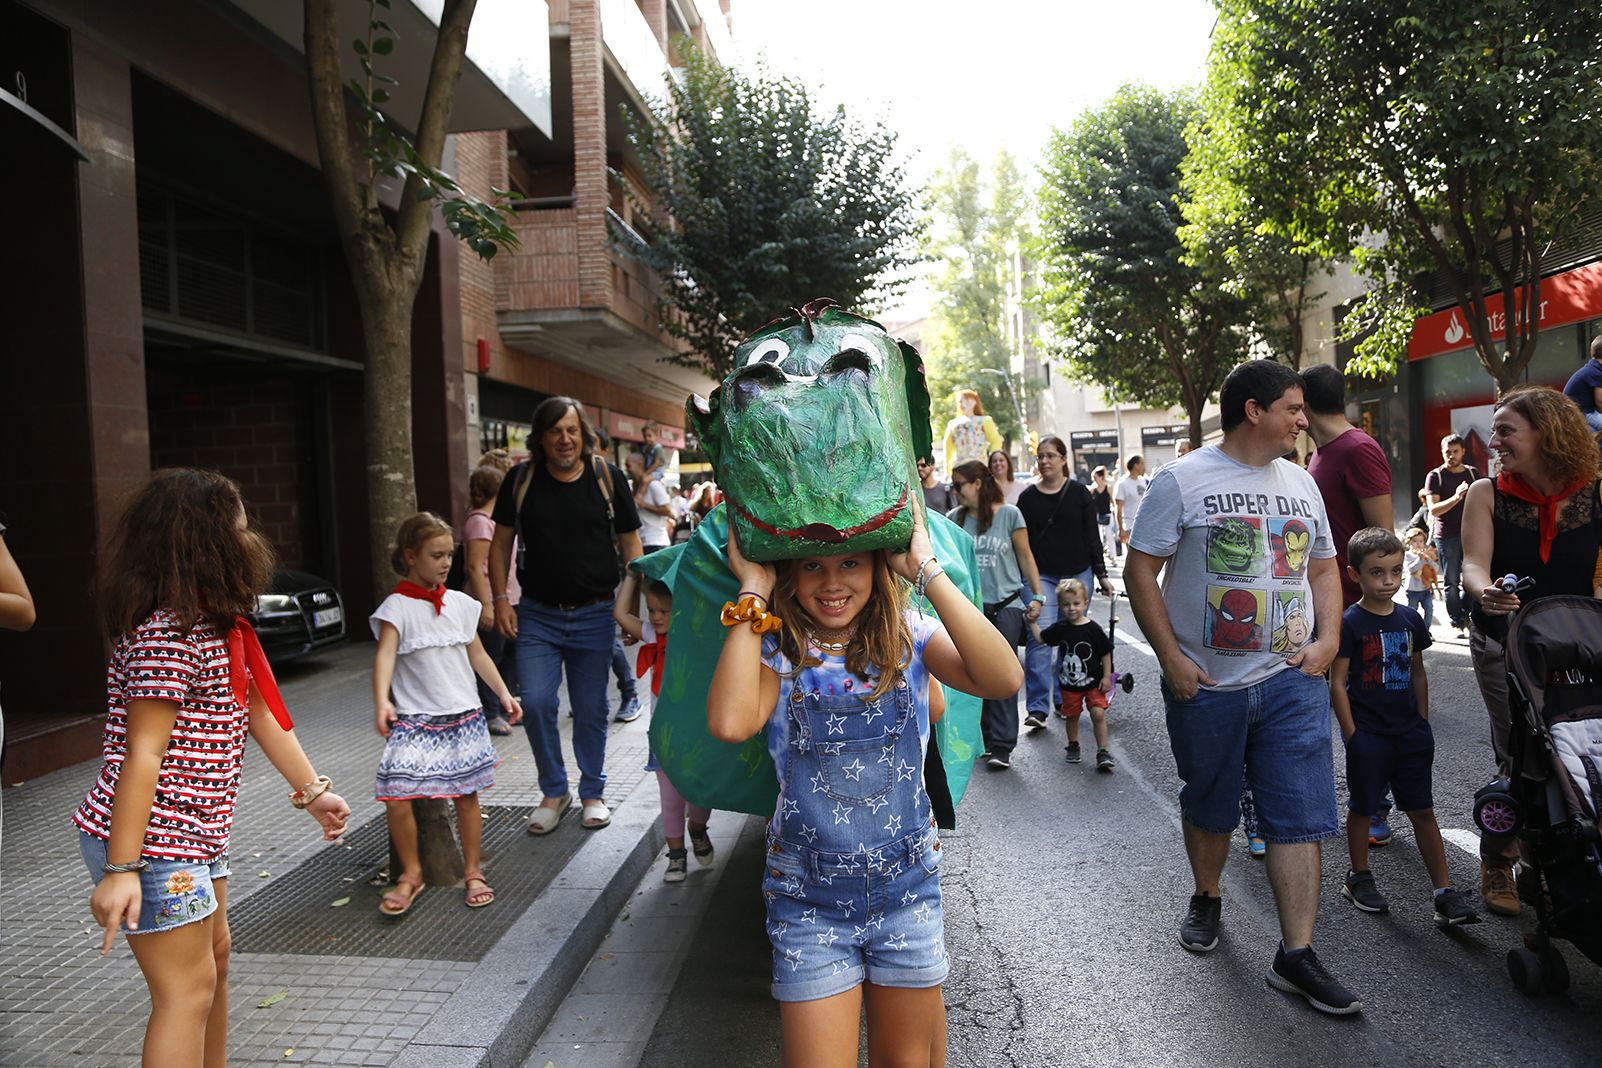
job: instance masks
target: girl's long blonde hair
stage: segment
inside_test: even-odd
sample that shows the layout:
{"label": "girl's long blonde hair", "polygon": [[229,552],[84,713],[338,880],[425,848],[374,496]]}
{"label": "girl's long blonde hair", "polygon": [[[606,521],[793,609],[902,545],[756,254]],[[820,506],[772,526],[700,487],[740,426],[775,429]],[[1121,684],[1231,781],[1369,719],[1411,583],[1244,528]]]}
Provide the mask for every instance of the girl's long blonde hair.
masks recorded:
{"label": "girl's long blonde hair", "polygon": [[[911,661],[912,637],[904,615],[907,604],[906,583],[891,571],[883,549],[868,554],[873,578],[872,591],[856,620],[856,630],[846,649],[846,669],[856,676],[875,681],[869,698],[877,699],[887,692]],[[783,623],[780,633],[780,650],[795,666],[795,673],[822,663],[808,652],[808,634],[816,626],[797,597],[798,581],[802,560],[778,561],[772,607]]]}

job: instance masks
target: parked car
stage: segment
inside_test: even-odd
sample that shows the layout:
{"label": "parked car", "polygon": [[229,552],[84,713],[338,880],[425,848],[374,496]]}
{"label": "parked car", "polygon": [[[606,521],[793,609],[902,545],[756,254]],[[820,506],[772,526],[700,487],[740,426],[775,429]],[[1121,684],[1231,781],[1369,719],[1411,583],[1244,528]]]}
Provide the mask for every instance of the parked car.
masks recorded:
{"label": "parked car", "polygon": [[276,573],[268,591],[258,597],[257,607],[250,619],[270,660],[279,661],[290,659],[345,640],[346,632],[342,599],[333,585],[324,579],[302,571],[282,570]]}

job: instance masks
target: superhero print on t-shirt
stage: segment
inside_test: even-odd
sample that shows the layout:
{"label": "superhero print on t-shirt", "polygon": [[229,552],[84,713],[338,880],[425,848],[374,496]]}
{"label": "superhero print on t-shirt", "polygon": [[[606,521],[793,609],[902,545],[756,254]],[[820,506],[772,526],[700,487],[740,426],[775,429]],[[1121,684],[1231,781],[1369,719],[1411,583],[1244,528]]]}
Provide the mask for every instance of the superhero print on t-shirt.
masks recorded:
{"label": "superhero print on t-shirt", "polygon": [[1364,689],[1406,690],[1411,686],[1412,632],[1387,630],[1361,635],[1361,664],[1359,670],[1359,684]]}
{"label": "superhero print on t-shirt", "polygon": [[1263,547],[1261,537],[1261,519],[1256,517],[1227,516],[1208,519],[1207,569],[1215,574],[1259,577],[1262,573]]}
{"label": "superhero print on t-shirt", "polygon": [[[1281,591],[1274,594],[1272,605],[1273,613],[1270,648],[1273,653],[1292,654],[1299,650],[1311,637],[1311,627],[1307,612],[1304,594],[1300,591]],[[1305,553],[1303,562],[1305,567]]]}
{"label": "superhero print on t-shirt", "polygon": [[1311,531],[1307,523],[1300,519],[1290,518],[1276,518],[1268,520],[1272,562],[1272,575],[1277,578],[1299,578],[1306,574],[1311,543]]}
{"label": "superhero print on t-shirt", "polygon": [[1208,585],[1207,590],[1207,611],[1204,629],[1204,644],[1215,650],[1238,651],[1262,651],[1267,648],[1266,637],[1267,631],[1263,623],[1266,597],[1264,591],[1230,586]]}

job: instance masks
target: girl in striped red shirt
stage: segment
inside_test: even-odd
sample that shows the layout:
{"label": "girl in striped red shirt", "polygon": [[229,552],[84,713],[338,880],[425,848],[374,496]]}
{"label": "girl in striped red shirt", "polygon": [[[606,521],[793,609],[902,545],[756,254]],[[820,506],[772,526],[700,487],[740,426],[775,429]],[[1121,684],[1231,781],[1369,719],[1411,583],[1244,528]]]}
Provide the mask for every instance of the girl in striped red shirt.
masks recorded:
{"label": "girl in striped red shirt", "polygon": [[329,840],[344,832],[350,808],[313,769],[299,744],[255,635],[243,618],[273,575],[273,551],[249,526],[237,485],[217,473],[170,468],[156,472],[130,503],[112,536],[101,586],[108,632],[115,645],[108,671],[108,708],[100,774],[75,813],[84,861],[96,886],[89,902],[94,918],[106,931],[102,953],[108,952],[122,929],[151,991],[152,1009],[143,1045],[143,1065],[213,1067],[225,1064],[229,935],[226,911],[229,839],[247,733],[293,788],[290,803],[314,816]]}

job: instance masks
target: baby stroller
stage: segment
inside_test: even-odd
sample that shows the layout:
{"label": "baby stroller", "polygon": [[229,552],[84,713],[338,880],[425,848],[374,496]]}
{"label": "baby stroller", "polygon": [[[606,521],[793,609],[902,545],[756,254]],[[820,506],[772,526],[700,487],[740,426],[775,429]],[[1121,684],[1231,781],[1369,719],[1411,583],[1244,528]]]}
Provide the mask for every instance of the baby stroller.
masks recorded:
{"label": "baby stroller", "polygon": [[1518,836],[1525,864],[1518,881],[1519,896],[1535,908],[1537,929],[1507,955],[1507,967],[1514,984],[1526,994],[1561,993],[1569,987],[1568,967],[1552,940],[1565,939],[1592,961],[1602,964],[1602,847],[1597,818],[1602,805],[1602,601],[1576,596],[1553,596],[1534,601],[1513,617],[1505,644],[1512,720],[1509,741],[1511,776],[1495,780],[1476,793],[1474,819],[1481,832],[1494,840]]}

